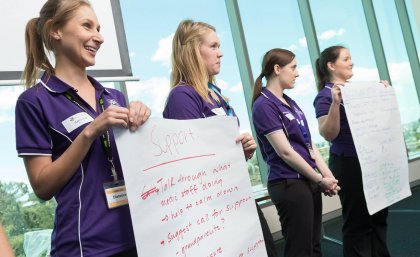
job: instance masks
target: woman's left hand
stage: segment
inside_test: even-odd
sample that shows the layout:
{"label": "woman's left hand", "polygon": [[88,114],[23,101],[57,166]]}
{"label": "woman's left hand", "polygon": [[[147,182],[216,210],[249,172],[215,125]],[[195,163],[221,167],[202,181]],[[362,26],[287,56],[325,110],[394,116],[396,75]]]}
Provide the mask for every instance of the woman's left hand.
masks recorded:
{"label": "woman's left hand", "polygon": [[241,142],[246,160],[249,160],[253,155],[257,147],[257,145],[255,141],[252,136],[248,133],[243,133],[236,138],[236,143],[237,143]]}
{"label": "woman's left hand", "polygon": [[137,130],[139,126],[145,123],[150,116],[151,112],[150,108],[146,105],[139,101],[135,101],[130,103],[129,108],[129,127],[131,131],[133,131]]}

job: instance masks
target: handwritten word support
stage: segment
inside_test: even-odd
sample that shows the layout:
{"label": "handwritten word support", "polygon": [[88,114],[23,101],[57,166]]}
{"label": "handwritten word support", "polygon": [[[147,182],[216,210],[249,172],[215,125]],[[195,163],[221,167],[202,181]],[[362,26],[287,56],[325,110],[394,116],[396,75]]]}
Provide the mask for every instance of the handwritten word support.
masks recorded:
{"label": "handwritten word support", "polygon": [[182,121],[177,120],[151,119],[136,132],[132,133],[119,129],[114,130],[123,170],[136,241],[137,250],[140,257],[166,257],[170,256],[191,257],[202,256],[206,257],[238,256],[263,257],[267,256],[254,199],[246,164],[241,145],[234,142],[239,133],[236,119],[231,117],[213,117],[206,119]]}
{"label": "handwritten word support", "polygon": [[363,186],[369,213],[373,214],[382,209],[412,194],[409,186],[408,169],[408,164],[402,130],[400,116],[394,91],[392,87],[385,88],[382,84],[374,82],[370,83],[348,83],[341,89],[346,113],[362,170]]}

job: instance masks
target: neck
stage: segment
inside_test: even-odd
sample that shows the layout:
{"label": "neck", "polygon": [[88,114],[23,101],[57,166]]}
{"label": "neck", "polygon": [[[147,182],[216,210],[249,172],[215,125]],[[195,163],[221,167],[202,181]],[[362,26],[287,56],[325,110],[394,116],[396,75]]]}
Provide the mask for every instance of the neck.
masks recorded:
{"label": "neck", "polygon": [[340,83],[342,84],[347,83],[347,80],[342,78],[336,77],[332,77],[330,81],[332,83],[337,84],[335,83]]}
{"label": "neck", "polygon": [[267,83],[267,84],[266,88],[278,98],[281,100],[284,99],[283,94],[284,89],[277,83],[273,83],[270,79]]}
{"label": "neck", "polygon": [[73,65],[60,65],[58,62],[55,68],[55,74],[58,78],[74,88],[75,89],[80,90],[84,88],[92,86],[87,76],[87,74],[86,70]]}

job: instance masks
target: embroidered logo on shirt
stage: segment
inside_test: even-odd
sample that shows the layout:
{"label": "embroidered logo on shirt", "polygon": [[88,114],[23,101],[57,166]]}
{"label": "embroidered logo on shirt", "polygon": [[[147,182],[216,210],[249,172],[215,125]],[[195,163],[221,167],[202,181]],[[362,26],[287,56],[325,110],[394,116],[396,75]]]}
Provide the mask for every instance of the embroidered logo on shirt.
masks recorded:
{"label": "embroidered logo on shirt", "polygon": [[111,105],[120,106],[118,102],[114,99],[110,99],[109,101],[108,99],[109,104]]}

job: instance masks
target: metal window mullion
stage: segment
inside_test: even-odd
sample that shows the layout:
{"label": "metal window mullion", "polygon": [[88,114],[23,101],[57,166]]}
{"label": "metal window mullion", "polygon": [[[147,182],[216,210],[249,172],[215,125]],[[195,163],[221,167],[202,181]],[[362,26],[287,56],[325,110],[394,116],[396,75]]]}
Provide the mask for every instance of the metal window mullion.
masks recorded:
{"label": "metal window mullion", "polygon": [[416,88],[418,100],[420,104],[420,69],[419,58],[414,39],[412,28],[410,23],[406,5],[404,0],[395,0],[395,3],[400,23],[405,45],[407,51],[408,57],[412,72]]}
{"label": "metal window mullion", "polygon": [[[226,7],[232,34],[240,75],[242,83],[247,110],[248,115],[253,136],[256,138],[255,128],[254,128],[252,120],[252,110],[251,106],[252,90],[254,82],[247,48],[240,15],[237,0],[225,0]],[[256,152],[260,170],[261,178],[264,185],[266,185],[267,181],[267,165],[263,159],[259,147]]]}
{"label": "metal window mullion", "polygon": [[373,49],[376,63],[380,77],[380,79],[384,79],[389,81],[392,85],[385,55],[383,45],[381,40],[380,33],[377,22],[372,0],[361,0],[363,7],[367,24],[371,42]]}
{"label": "metal window mullion", "polygon": [[318,57],[319,59],[320,51],[320,50],[314,25],[312,14],[309,2],[309,0],[298,0],[299,9],[306,40],[310,57],[312,68],[314,75],[315,79],[316,77],[316,73],[315,62]]}

